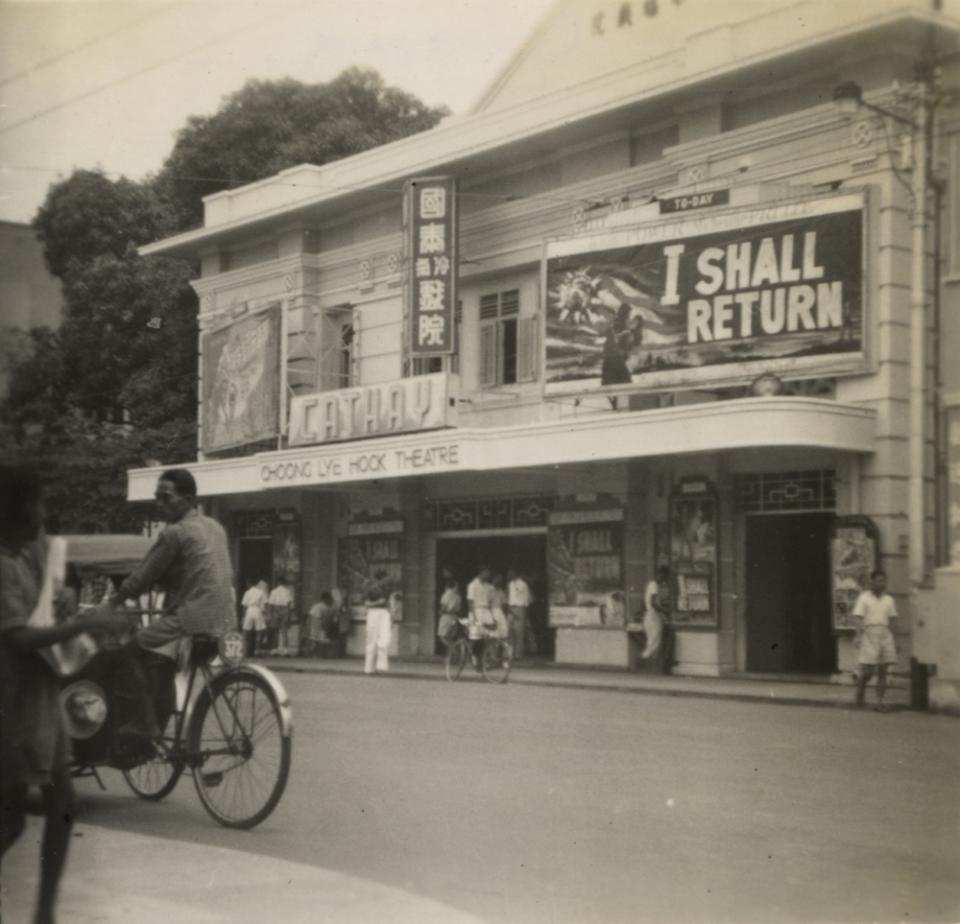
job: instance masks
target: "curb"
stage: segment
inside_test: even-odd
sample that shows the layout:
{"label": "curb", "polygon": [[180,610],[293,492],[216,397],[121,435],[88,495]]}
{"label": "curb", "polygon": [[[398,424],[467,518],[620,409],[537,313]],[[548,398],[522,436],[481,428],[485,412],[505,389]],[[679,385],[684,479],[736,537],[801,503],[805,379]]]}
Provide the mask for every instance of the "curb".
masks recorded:
{"label": "curb", "polygon": [[[802,696],[793,695],[776,696],[767,685],[762,692],[727,691],[714,689],[666,688],[611,680],[579,681],[573,678],[563,680],[548,677],[517,677],[512,674],[508,682],[515,685],[540,687],[557,689],[564,688],[592,691],[624,693],[688,699],[715,699],[737,702],[760,702],[774,705],[793,706],[805,706],[856,711],[874,711],[869,707],[857,707],[852,699],[853,687],[844,685],[842,689],[850,693],[849,698]],[[281,660],[268,659],[259,661],[277,674],[315,674],[361,678],[366,676],[361,669],[327,668],[320,666],[303,666]],[[391,668],[387,678],[448,683],[443,673],[414,671]],[[889,703],[891,712],[913,711],[907,702]],[[830,684],[828,688],[837,689],[840,685]],[[467,683],[478,682],[473,679],[466,679]],[[546,675],[550,669],[543,669]]]}

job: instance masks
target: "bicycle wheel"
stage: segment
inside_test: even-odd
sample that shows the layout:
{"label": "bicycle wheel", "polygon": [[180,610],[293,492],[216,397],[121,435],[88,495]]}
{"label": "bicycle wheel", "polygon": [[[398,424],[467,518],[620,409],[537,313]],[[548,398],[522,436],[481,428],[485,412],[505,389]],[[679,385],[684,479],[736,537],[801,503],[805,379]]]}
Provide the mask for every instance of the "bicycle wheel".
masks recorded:
{"label": "bicycle wheel", "polygon": [[194,767],[194,783],[203,806],[217,822],[227,827],[249,829],[264,821],[278,804],[287,783],[291,759],[291,738],[284,735],[279,703],[269,683],[255,672],[239,670],[228,672],[217,677],[197,702],[190,730],[188,756]]}
{"label": "bicycle wheel", "polygon": [[512,664],[512,652],[509,643],[501,639],[488,639],[483,648],[481,664],[484,677],[490,683],[504,683],[508,678]]}
{"label": "bicycle wheel", "polygon": [[169,734],[157,741],[157,755],[151,759],[133,767],[122,770],[123,777],[130,788],[139,798],[149,801],[160,801],[174,789],[186,765],[182,756],[172,756],[175,746],[175,726],[177,715],[170,718]]}
{"label": "bicycle wheel", "polygon": [[445,665],[446,676],[449,682],[456,681],[460,677],[465,666],[468,662],[470,657],[469,643],[466,639],[460,638],[453,643],[448,650]]}

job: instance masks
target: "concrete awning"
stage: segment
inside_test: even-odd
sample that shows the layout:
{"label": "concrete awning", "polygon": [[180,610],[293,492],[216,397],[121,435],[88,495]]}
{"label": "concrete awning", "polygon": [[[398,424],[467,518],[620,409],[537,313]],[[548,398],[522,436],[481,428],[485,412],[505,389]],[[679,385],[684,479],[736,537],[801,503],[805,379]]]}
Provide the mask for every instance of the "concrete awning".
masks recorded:
{"label": "concrete awning", "polygon": [[[244,457],[183,464],[195,475],[201,496],[242,494],[282,488],[316,487],[455,472],[490,472],[536,467],[760,448],[801,448],[869,454],[875,450],[876,414],[872,408],[820,399],[781,397],[763,397],[636,412],[613,412],[510,427],[456,428],[260,453]],[[151,500],[162,466],[128,471],[128,500]]]}

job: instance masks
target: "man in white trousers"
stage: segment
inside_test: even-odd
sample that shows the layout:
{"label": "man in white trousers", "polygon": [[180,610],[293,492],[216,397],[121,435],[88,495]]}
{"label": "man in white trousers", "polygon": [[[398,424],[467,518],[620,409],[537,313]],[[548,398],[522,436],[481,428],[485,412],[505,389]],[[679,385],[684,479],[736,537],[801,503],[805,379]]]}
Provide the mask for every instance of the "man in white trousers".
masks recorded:
{"label": "man in white trousers", "polygon": [[374,575],[374,580],[368,589],[365,596],[366,613],[365,674],[386,673],[389,667],[388,652],[392,632],[391,614],[388,604],[388,592],[386,584],[387,573],[380,569]]}

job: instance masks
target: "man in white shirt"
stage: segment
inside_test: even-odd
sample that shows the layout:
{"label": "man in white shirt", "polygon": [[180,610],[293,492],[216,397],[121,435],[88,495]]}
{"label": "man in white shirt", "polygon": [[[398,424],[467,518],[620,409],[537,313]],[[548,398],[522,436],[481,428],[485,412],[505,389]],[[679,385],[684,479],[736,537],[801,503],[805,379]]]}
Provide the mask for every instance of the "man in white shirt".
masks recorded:
{"label": "man in white shirt", "polygon": [[278,653],[285,656],[288,652],[288,628],[293,609],[293,598],[284,576],[280,576],[277,585],[270,593],[267,603],[270,629],[271,633],[276,632],[277,637]]}
{"label": "man in white shirt", "polygon": [[532,600],[532,596],[528,583],[517,571],[511,568],[507,571],[508,585],[508,607],[509,631],[513,646],[515,658],[523,658],[525,654],[527,631],[527,613]]}
{"label": "man in white shirt", "polygon": [[479,663],[481,641],[495,626],[495,621],[492,610],[493,588],[491,581],[491,570],[484,564],[479,570],[477,576],[468,584],[466,596],[469,622],[468,627],[468,634],[473,652],[475,663]]}
{"label": "man in white shirt", "polygon": [[886,689],[888,666],[897,662],[896,648],[890,622],[898,616],[893,597],[885,592],[886,574],[881,569],[871,572],[871,587],[859,595],[852,613],[856,621],[859,671],[856,696],[857,707],[864,705],[866,685],[876,669],[877,673],[877,711],[886,712],[890,708],[883,702]]}
{"label": "man in white shirt", "polygon": [[667,596],[669,589],[669,568],[662,565],[656,570],[656,577],[647,582],[644,595],[644,605],[643,624],[646,642],[641,658],[646,659],[654,657],[660,650],[662,640],[664,624],[668,613]]}

